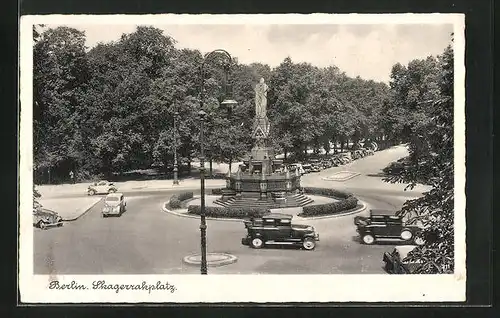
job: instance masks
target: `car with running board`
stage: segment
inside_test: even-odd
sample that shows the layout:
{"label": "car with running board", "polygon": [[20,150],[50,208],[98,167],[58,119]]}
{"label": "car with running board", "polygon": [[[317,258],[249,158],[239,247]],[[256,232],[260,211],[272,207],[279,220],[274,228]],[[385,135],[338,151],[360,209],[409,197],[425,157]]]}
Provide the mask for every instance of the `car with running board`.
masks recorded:
{"label": "car with running board", "polygon": [[306,250],[314,250],[319,239],[319,235],[313,226],[298,224],[292,224],[292,215],[277,213],[270,213],[262,216],[245,220],[244,224],[247,231],[247,236],[242,239],[242,244],[257,249],[267,246],[274,245],[291,245],[300,247]]}
{"label": "car with running board", "polygon": [[405,222],[401,216],[395,215],[395,211],[385,210],[371,210],[370,215],[366,217],[362,216],[356,216],[354,219],[354,224],[356,225],[359,236],[364,244],[370,245],[381,240],[396,240],[404,242],[404,244],[411,244],[422,245],[425,243],[421,233],[423,229],[421,225],[414,222]]}

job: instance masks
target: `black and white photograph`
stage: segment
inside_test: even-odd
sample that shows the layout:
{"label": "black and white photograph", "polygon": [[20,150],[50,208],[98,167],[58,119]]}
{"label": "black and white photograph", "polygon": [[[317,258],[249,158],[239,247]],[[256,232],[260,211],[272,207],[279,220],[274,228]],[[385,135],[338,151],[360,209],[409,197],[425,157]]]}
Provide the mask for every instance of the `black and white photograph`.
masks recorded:
{"label": "black and white photograph", "polygon": [[20,87],[21,91],[20,137],[19,280],[22,301],[35,303],[122,302],[181,303],[192,302],[465,301],[465,108],[464,15],[456,14],[164,15],[68,15],[22,16],[21,21]]}

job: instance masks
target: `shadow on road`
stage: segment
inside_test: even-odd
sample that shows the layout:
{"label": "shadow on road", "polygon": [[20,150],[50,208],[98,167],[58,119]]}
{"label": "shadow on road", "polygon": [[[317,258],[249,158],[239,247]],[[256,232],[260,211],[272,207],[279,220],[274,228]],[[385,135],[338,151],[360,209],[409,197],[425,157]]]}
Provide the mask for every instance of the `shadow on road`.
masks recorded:
{"label": "shadow on road", "polygon": [[370,174],[366,174],[366,176],[371,177],[377,177],[381,178],[388,177],[388,175],[382,172],[378,172],[380,173]]}
{"label": "shadow on road", "polygon": [[[404,245],[408,245],[409,243],[402,240],[393,239],[395,240],[389,239],[378,239],[371,245],[388,246],[393,246]],[[362,242],[360,237],[358,236],[352,236],[352,241],[360,244],[367,245]]]}

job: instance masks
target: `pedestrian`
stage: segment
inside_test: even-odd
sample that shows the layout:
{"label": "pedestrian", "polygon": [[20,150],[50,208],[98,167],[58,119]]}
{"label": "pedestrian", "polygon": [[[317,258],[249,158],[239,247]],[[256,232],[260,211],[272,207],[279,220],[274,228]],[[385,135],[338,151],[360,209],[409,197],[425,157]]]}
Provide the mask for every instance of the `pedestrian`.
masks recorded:
{"label": "pedestrian", "polygon": [[71,183],[75,184],[75,180],[73,171],[72,170],[69,172],[70,180],[71,178]]}

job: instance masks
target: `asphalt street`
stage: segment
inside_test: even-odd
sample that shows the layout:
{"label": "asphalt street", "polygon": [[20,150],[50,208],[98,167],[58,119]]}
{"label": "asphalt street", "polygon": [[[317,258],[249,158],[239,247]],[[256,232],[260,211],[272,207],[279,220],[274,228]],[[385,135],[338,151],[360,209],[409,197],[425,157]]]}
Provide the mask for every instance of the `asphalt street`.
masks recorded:
{"label": "asphalt street", "polygon": [[[65,223],[63,227],[46,230],[34,229],[34,274],[199,274],[199,267],[182,263],[183,257],[200,251],[199,219],[179,217],[162,211],[162,205],[173,193],[187,191],[184,189],[173,191],[124,192],[127,199],[127,211],[120,217],[102,218],[100,212],[103,206],[101,201],[93,209],[76,221]],[[392,243],[369,246],[358,243],[353,222],[354,215],[342,217],[307,221],[320,233],[320,241],[314,252],[293,248],[266,248],[257,250],[241,245],[241,238],[245,236],[246,232],[242,223],[209,220],[207,232],[208,252],[221,252],[231,254],[239,258],[236,263],[215,268],[209,268],[210,274],[383,274],[382,259],[383,252],[394,249]],[[408,195],[392,188],[386,189],[381,186],[376,188],[353,187],[353,192],[371,208],[396,209],[402,205]],[[365,158],[357,164],[364,173],[371,172],[375,173],[390,160],[400,157],[401,153],[396,152],[388,157],[378,158],[374,156]],[[315,176],[319,179],[327,170]],[[314,174],[306,177],[313,181]],[[357,167],[350,167],[350,171]]]}

